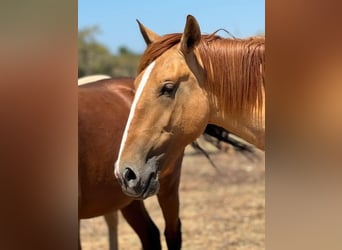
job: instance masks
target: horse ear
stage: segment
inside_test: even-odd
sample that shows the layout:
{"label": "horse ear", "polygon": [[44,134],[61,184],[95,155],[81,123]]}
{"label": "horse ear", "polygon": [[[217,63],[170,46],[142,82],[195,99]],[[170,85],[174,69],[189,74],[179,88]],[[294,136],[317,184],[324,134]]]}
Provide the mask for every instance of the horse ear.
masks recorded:
{"label": "horse ear", "polygon": [[146,45],[148,45],[152,43],[157,40],[160,36],[154,32],[147,28],[143,25],[141,24],[139,20],[136,20],[139,26],[140,30],[141,33],[145,41]]}
{"label": "horse ear", "polygon": [[180,48],[181,52],[185,55],[192,51],[196,45],[200,42],[201,37],[201,33],[199,25],[195,18],[191,15],[188,15],[187,18],[185,27],[180,43]]}

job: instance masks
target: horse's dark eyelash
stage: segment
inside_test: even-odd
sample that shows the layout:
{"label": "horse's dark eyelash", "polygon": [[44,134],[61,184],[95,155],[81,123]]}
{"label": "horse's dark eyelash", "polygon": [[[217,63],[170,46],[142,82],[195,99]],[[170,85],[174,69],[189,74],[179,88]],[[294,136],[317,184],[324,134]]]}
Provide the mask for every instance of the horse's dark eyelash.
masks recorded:
{"label": "horse's dark eyelash", "polygon": [[[165,96],[172,97],[174,94],[176,88],[177,88],[176,84],[172,81],[164,81],[161,87],[159,92],[159,96]],[[167,88],[170,87],[172,88]]]}

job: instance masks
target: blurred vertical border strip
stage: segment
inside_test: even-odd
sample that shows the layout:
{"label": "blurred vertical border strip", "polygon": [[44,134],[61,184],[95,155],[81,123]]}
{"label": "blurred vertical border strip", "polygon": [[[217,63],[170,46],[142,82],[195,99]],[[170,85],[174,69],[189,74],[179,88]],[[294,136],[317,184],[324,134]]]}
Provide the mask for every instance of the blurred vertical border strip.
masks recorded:
{"label": "blurred vertical border strip", "polygon": [[0,6],[0,77],[0,139],[0,191],[1,202],[0,219],[0,249],[76,249],[78,232],[77,209],[77,53],[77,0],[44,1],[15,1],[3,0]]}
{"label": "blurred vertical border strip", "polygon": [[266,1],[266,62],[267,66],[266,77],[267,86],[266,119],[266,249],[288,250],[321,249],[337,250],[342,248],[342,218],[341,214],[342,208],[342,163],[341,159],[342,137],[342,80],[341,73],[342,43],[340,3],[336,1]]}

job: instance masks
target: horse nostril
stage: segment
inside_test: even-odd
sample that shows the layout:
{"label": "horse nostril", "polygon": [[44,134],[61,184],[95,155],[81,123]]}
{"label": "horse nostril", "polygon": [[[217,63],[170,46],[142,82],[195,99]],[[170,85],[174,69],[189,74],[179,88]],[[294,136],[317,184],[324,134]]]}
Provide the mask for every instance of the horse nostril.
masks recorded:
{"label": "horse nostril", "polygon": [[137,178],[136,175],[133,170],[129,168],[125,168],[124,173],[123,171],[123,176],[124,178],[127,182],[133,180],[135,180]]}

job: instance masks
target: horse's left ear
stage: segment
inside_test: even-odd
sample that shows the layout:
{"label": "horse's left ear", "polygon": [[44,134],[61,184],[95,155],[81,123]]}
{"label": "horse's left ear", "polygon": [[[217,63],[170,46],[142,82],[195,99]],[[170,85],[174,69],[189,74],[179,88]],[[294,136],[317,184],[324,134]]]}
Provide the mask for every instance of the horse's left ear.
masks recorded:
{"label": "horse's left ear", "polygon": [[192,51],[195,47],[200,41],[201,37],[201,33],[199,25],[195,18],[191,15],[188,15],[187,18],[185,27],[180,43],[180,48],[181,52],[185,55]]}
{"label": "horse's left ear", "polygon": [[154,42],[158,39],[160,38],[160,36],[151,30],[146,27],[138,20],[136,20],[139,26],[140,31],[145,41],[146,45],[148,45]]}

